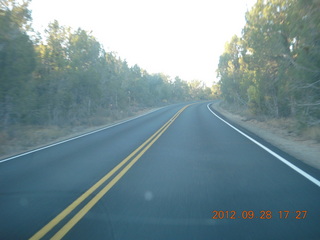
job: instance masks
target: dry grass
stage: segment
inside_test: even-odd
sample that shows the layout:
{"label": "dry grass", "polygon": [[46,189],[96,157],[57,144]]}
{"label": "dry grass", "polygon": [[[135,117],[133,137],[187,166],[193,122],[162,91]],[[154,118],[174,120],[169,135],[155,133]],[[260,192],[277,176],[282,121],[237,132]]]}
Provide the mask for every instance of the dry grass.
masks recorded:
{"label": "dry grass", "polygon": [[273,130],[273,132],[278,132],[285,136],[290,136],[295,137],[300,139],[298,140],[311,140],[320,143],[320,126],[314,126],[310,127],[306,126],[302,126],[298,120],[294,118],[274,118],[263,115],[255,115],[250,112],[248,108],[244,107],[234,106],[223,102],[219,104],[221,108],[231,113],[236,115],[241,116],[241,121],[248,122],[253,122],[263,128],[267,128]]}
{"label": "dry grass", "polygon": [[316,141],[320,143],[320,126],[314,126],[306,128],[302,130],[301,129],[301,134],[304,138],[309,139]]}
{"label": "dry grass", "polygon": [[54,126],[41,127],[37,126],[32,126],[16,126],[13,134],[9,135],[3,132],[2,131],[1,138],[1,143],[0,150],[1,158],[16,154],[38,147],[48,144],[64,136],[66,136],[70,133],[67,129]]}
{"label": "dry grass", "polygon": [[89,119],[86,124],[80,124],[76,126],[67,126],[63,127],[53,126],[34,126],[30,125],[26,126],[15,126],[10,129],[6,131],[0,129],[0,160],[8,157],[14,155],[47,145],[70,138],[107,126],[125,119],[129,118],[133,116],[139,115],[145,112],[150,111],[150,109],[137,109],[134,111],[118,111],[109,116],[94,116]]}

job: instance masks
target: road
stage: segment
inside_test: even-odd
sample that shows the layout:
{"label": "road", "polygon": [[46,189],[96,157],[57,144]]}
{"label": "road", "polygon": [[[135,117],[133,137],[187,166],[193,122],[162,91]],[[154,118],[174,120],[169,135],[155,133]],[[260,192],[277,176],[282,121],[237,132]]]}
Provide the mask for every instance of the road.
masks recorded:
{"label": "road", "polygon": [[[320,239],[320,187],[316,184],[232,128],[209,111],[206,103],[198,103],[189,105],[179,104],[169,106],[135,119],[98,132],[37,151],[0,163],[0,239],[108,239],[127,240],[138,239],[247,239]],[[309,167],[250,133],[246,132],[250,136],[313,178],[320,180],[320,171]]]}

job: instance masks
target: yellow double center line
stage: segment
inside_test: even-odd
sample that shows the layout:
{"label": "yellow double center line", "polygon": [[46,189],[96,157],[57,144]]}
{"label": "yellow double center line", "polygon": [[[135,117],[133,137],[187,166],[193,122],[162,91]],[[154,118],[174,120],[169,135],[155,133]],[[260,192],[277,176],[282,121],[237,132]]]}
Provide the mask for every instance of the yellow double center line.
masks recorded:
{"label": "yellow double center line", "polygon": [[46,235],[50,231],[65,218],[78,206],[98,189],[102,185],[120,169],[123,168],[108,184],[104,187],[81,209],[58,231],[55,234],[51,239],[55,239],[54,240],[63,238],[84,216],[121,178],[139,159],[154,143],[167,129],[178,117],[189,105],[187,105],[181,109],[155,133],[134,151],[109,172],[65,209],[41,229],[29,239],[32,240],[40,239]]}

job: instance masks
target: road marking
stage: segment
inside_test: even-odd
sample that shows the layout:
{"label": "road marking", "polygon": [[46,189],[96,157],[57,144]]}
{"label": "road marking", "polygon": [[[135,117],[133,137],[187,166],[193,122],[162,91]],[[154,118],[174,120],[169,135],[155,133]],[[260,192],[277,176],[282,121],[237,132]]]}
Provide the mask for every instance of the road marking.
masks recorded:
{"label": "road marking", "polygon": [[212,114],[238,132],[266,151],[278,159],[291,168],[309,180],[315,184],[319,187],[320,187],[320,181],[313,177],[296,166],[270,149],[265,146],[249,136],[223,119],[211,110],[209,106],[212,103],[208,103],[210,104],[207,104],[207,107]]}
{"label": "road marking", "polygon": [[40,239],[46,235],[50,231],[67,216],[80,204],[85,200],[95,191],[128,162],[129,162],[105,187],[101,190],[79,211],[51,238],[54,239],[60,239],[67,234],[70,229],[79,221],[83,218],[86,213],[118,182],[122,177],[140,158],[154,143],[169,127],[178,117],[189,105],[187,105],[181,109],[171,118],[158,130],[149,138],[128,156],[96,183],[77,199],[53,219],[29,239],[32,240]]}
{"label": "road marking", "polygon": [[112,128],[119,125],[123,124],[136,119],[147,115],[157,111],[163,108],[162,106],[161,108],[160,108],[153,110],[150,111],[144,114],[131,118],[130,119],[119,122],[106,127],[101,128],[78,136],[74,137],[58,142],[42,147],[23,153],[7,158],[0,160],[0,163],[6,162],[32,153],[36,152],[52,147],[68,142],[74,140],[93,134],[98,132],[103,131],[107,129]]}

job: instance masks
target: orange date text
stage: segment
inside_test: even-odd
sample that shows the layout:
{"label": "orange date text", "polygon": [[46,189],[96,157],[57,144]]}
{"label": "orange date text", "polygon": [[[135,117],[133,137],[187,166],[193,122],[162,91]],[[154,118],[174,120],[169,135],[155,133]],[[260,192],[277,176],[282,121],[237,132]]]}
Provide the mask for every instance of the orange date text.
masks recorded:
{"label": "orange date text", "polygon": [[229,211],[216,210],[212,211],[212,219],[273,219],[271,218],[287,219],[291,218],[296,219],[305,219],[307,216],[307,212],[306,210],[302,210],[292,211],[284,210],[273,212],[269,210],[253,211],[252,210],[236,211],[233,210]]}

